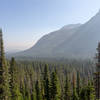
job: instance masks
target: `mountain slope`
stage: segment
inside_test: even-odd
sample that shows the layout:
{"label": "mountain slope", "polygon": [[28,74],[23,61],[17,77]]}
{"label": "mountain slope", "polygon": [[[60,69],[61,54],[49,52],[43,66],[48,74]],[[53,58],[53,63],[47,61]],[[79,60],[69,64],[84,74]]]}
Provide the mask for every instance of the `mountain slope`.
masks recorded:
{"label": "mountain slope", "polygon": [[[95,56],[96,49],[97,45],[100,40],[100,12],[98,12],[93,18],[83,25],[81,26],[77,32],[77,34],[74,34],[76,35],[69,40],[72,41],[67,44],[69,45],[66,45],[67,41],[66,41],[60,45],[58,45],[62,48],[58,50],[58,55],[60,50],[60,53],[62,53],[62,55],[65,55],[64,51],[65,52],[71,53],[70,54],[70,55],[75,56],[89,57],[93,56],[91,57]],[[67,55],[67,53],[66,54]]]}
{"label": "mountain slope", "polygon": [[22,52],[15,54],[15,56],[23,56],[38,57],[49,57],[47,56],[52,57],[53,56],[53,52],[55,52],[52,50],[62,43],[67,40],[74,35],[75,32],[77,31],[81,24],[77,24],[73,25],[74,24],[65,26],[62,28],[56,31],[50,33],[42,37],[36,44],[34,44],[36,45],[31,48]]}
{"label": "mountain slope", "polygon": [[98,12],[95,16],[91,18],[88,22],[82,25],[78,24],[74,25],[69,25],[65,26],[59,30],[56,31],[48,34],[48,35],[43,36],[36,44],[36,45],[29,49],[23,52],[17,53],[16,56],[20,56],[41,57],[67,57],[65,58],[74,57],[82,57],[80,58],[86,57],[84,58],[88,57],[95,56],[96,49],[97,45],[100,40],[100,12]]}

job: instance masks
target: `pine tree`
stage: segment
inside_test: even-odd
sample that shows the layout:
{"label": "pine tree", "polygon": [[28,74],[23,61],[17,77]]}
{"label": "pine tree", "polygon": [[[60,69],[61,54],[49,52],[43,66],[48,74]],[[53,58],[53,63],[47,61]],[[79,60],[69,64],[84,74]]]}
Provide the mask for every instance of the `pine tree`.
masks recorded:
{"label": "pine tree", "polygon": [[[32,100],[36,100],[36,94],[35,87],[33,93],[33,98],[30,99]],[[41,95],[41,97],[42,97],[42,96]],[[41,100],[42,100],[42,99],[41,98]]]}
{"label": "pine tree", "polygon": [[28,86],[25,85],[25,100],[31,100],[30,89],[29,90]]}
{"label": "pine tree", "polygon": [[20,92],[22,95],[22,100],[25,100],[25,84],[22,82],[20,82]]}
{"label": "pine tree", "polygon": [[36,100],[42,100],[40,88],[39,81],[36,81],[35,87],[36,91]]}
{"label": "pine tree", "polygon": [[71,100],[71,96],[70,83],[68,78],[68,74],[66,77],[65,86],[64,91],[65,89],[64,94],[64,100]]}
{"label": "pine tree", "polygon": [[[27,69],[27,72],[25,74],[24,84],[25,84],[25,100],[31,100],[31,91],[30,91],[30,86],[32,86],[30,85],[30,76],[29,75],[28,69]],[[26,67],[27,68],[27,67]]]}
{"label": "pine tree", "polygon": [[14,58],[12,58],[10,64],[10,76],[11,74],[10,84],[11,96],[12,100],[20,100],[21,98],[21,94],[19,88],[18,80],[17,75],[18,75],[17,72],[17,68],[16,63]]}
{"label": "pine tree", "polygon": [[95,100],[95,90],[93,84],[92,85],[90,81],[89,81],[87,86],[82,87],[80,94],[80,100]]}
{"label": "pine tree", "polygon": [[77,86],[76,90],[79,97],[80,93],[80,88],[81,90],[80,81],[80,75],[78,70],[77,72]]}
{"label": "pine tree", "polygon": [[80,100],[88,100],[87,95],[87,87],[85,86],[81,88],[80,95]]}
{"label": "pine tree", "polygon": [[51,77],[51,100],[60,100],[60,94],[59,87],[60,89],[58,81],[57,74],[56,72],[52,72]]}
{"label": "pine tree", "polygon": [[4,51],[3,44],[2,34],[2,30],[0,30],[0,100],[10,100],[10,96],[9,85],[9,76],[7,63],[5,59]]}
{"label": "pine tree", "polygon": [[44,82],[42,78],[41,78],[40,82],[41,81],[40,85],[41,87],[41,92],[42,100],[45,100],[45,96],[44,89]]}
{"label": "pine tree", "polygon": [[31,100],[37,100],[35,99],[36,97],[35,91],[34,80],[34,71],[33,67],[30,66],[29,69],[28,74],[29,72],[29,77],[30,81],[29,79],[30,85],[30,92]]}
{"label": "pine tree", "polygon": [[43,74],[44,80],[44,90],[45,100],[50,100],[50,83],[49,78],[48,65],[46,63],[44,70],[44,76]]}
{"label": "pine tree", "polygon": [[75,73],[73,75],[73,81],[72,79],[73,83],[73,91],[72,100],[79,100],[79,98],[76,91],[76,84]]}
{"label": "pine tree", "polygon": [[95,91],[94,87],[89,80],[87,88],[87,96],[88,100],[94,100],[95,98]]}

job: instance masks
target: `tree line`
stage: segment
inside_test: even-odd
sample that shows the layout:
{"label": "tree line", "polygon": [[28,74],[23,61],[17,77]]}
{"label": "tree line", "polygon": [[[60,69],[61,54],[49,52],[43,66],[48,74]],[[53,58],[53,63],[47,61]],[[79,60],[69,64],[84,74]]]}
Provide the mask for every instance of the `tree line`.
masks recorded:
{"label": "tree line", "polygon": [[13,58],[9,61],[5,60],[6,63],[2,65],[6,67],[5,68],[1,70],[3,71],[1,75],[0,79],[2,82],[2,84],[0,84],[0,100],[94,100],[95,98],[95,92],[93,82],[93,77],[92,72],[94,71],[94,67],[92,63],[88,62],[86,62],[86,65],[90,64],[91,68],[91,69],[86,70],[88,69],[86,68],[90,66],[84,67],[85,63],[84,61],[84,65],[80,65],[80,63],[79,62],[80,67],[78,68],[77,69],[75,65],[78,65],[78,61],[77,64],[75,61],[72,65],[68,64],[59,64],[43,62],[33,61],[32,62],[28,61],[15,61],[15,59]]}

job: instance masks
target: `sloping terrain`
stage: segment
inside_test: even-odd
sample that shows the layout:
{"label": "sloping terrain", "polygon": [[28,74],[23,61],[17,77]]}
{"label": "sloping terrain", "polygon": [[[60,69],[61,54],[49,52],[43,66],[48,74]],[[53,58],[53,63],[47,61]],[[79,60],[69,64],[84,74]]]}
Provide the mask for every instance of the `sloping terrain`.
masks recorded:
{"label": "sloping terrain", "polygon": [[62,28],[54,32],[52,32],[44,36],[31,48],[22,52],[18,53],[17,53],[13,56],[18,56],[35,57],[63,57],[67,58],[72,57],[79,57],[84,58],[96,56],[95,55],[97,45],[100,40],[100,12],[99,12],[93,17],[92,17],[89,21],[82,25],[81,24],[69,25],[65,26]]}

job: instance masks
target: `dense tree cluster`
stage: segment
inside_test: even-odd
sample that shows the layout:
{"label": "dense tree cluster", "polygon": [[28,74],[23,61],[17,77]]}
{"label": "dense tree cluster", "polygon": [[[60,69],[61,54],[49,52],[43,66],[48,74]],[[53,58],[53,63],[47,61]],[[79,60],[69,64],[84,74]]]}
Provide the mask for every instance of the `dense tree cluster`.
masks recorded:
{"label": "dense tree cluster", "polygon": [[[94,67],[91,67],[91,69],[87,70],[88,69],[84,67],[85,63],[84,61],[84,65],[80,65],[80,68],[75,68],[75,66],[76,62],[75,61],[72,65],[66,64],[61,64],[59,63],[55,64],[55,63],[32,61],[15,61],[15,59],[13,57],[10,62],[8,60],[8,68],[9,78],[6,78],[10,80],[7,83],[8,89],[10,94],[5,94],[10,98],[9,100],[94,100],[95,96],[94,85],[93,87],[92,71],[94,71]],[[91,64],[93,63],[87,62],[86,63],[90,63],[90,66],[94,66]],[[7,100],[9,99],[0,99],[3,100]],[[78,66],[78,61],[77,64]],[[84,72],[85,70],[85,74]]]}

